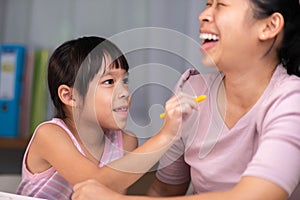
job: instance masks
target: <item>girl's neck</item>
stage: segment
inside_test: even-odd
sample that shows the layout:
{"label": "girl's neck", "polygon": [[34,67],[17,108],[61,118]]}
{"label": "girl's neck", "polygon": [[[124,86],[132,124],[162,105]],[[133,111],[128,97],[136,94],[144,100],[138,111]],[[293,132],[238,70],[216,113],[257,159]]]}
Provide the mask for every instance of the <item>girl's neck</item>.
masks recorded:
{"label": "girl's neck", "polygon": [[82,120],[77,120],[77,122],[73,119],[69,118],[67,118],[63,120],[74,136],[80,144],[81,147],[84,151],[87,156],[91,161],[98,162],[100,159],[103,152],[104,146],[104,139],[103,135],[104,133],[100,126],[96,126],[96,125],[89,123],[81,119]]}

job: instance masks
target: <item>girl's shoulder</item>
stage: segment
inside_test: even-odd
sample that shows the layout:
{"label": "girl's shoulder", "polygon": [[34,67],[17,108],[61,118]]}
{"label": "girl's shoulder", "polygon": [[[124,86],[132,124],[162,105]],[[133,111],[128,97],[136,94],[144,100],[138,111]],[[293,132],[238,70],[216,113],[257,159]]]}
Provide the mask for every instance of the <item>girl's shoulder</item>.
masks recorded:
{"label": "girl's shoulder", "polygon": [[63,152],[66,152],[66,150],[74,148],[74,144],[69,135],[67,134],[65,129],[54,121],[50,120],[42,123],[37,127],[26,150],[25,155],[27,162],[27,166],[33,174],[38,173],[44,172],[52,166],[51,161]]}
{"label": "girl's shoulder", "polygon": [[38,125],[35,130],[34,135],[43,132],[50,132],[48,133],[55,131],[53,132],[60,133],[67,133],[67,135],[72,136],[73,136],[72,132],[70,130],[67,126],[62,119],[57,118],[53,118],[53,119],[44,122]]}
{"label": "girl's shoulder", "polygon": [[35,130],[32,137],[32,142],[44,144],[48,146],[52,146],[53,144],[58,145],[62,144],[61,145],[63,146],[69,144],[73,146],[74,145],[78,148],[79,145],[78,142],[72,133],[66,125],[63,120],[56,118],[51,119],[53,120],[46,121],[40,124]]}
{"label": "girl's shoulder", "polygon": [[53,118],[53,119],[46,121],[45,121],[41,123],[36,127],[34,132],[33,134],[37,133],[35,132],[45,131],[56,127],[60,127],[62,131],[63,130],[66,129],[63,124],[64,124],[62,119],[57,118]]}

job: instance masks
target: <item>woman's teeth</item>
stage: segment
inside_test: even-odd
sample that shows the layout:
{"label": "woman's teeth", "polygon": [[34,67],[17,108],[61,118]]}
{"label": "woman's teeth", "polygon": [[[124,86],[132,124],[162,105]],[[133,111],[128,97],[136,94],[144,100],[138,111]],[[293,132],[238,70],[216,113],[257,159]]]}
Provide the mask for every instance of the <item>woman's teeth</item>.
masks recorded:
{"label": "woman's teeth", "polygon": [[211,40],[218,41],[219,40],[219,36],[218,36],[214,34],[205,33],[201,33],[199,37],[200,39],[205,40]]}

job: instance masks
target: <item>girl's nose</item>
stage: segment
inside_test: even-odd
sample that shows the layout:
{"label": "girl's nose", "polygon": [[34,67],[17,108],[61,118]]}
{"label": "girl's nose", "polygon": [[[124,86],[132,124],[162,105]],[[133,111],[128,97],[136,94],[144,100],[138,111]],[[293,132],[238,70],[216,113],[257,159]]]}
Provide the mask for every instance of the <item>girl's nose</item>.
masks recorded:
{"label": "girl's nose", "polygon": [[124,98],[128,99],[130,97],[130,93],[128,87],[128,85],[126,85],[120,84],[119,86],[118,97],[120,98]]}

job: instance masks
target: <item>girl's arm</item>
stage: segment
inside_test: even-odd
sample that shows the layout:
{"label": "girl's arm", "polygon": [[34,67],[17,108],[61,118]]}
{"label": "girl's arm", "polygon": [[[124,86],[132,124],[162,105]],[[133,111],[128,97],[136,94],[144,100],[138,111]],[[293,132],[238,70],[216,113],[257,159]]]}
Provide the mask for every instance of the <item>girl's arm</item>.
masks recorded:
{"label": "girl's arm", "polygon": [[186,117],[191,114],[192,110],[197,109],[197,103],[194,101],[192,96],[180,94],[172,98],[166,103],[166,119],[163,128],[154,136],[138,148],[119,159],[100,169],[97,165],[85,157],[78,151],[69,137],[62,128],[52,124],[40,127],[34,139],[35,141],[32,147],[38,149],[40,158],[53,167],[67,180],[73,185],[88,179],[95,179],[104,185],[115,190],[115,191],[122,192],[137,180],[155,164],[166,150],[167,150],[174,140],[174,137],[178,136],[182,121],[182,116]]}
{"label": "girl's arm", "polygon": [[89,180],[81,183],[74,186],[74,192],[72,196],[72,200],[82,200],[86,199],[93,200],[98,200],[102,199],[107,200],[165,200],[169,199],[172,200],[242,200],[263,200],[267,199],[278,200],[287,200],[288,194],[284,190],[277,185],[263,179],[254,177],[245,177],[232,189],[227,191],[213,192],[194,195],[187,196],[171,197],[160,197],[132,196],[128,196],[122,195],[111,190],[105,187],[105,186],[94,180]]}

